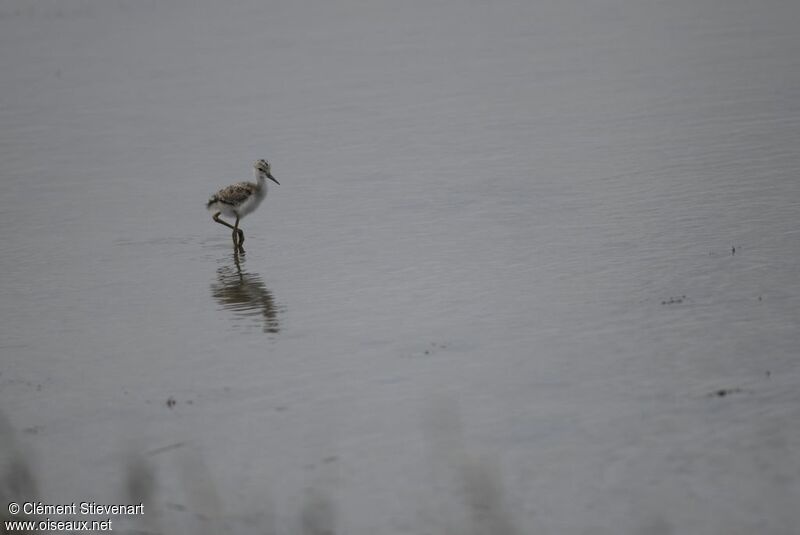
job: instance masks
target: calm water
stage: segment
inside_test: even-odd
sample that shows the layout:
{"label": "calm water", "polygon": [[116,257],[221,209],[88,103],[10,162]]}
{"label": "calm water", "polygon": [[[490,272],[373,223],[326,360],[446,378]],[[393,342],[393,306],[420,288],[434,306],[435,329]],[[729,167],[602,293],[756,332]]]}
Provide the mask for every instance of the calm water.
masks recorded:
{"label": "calm water", "polygon": [[[174,2],[10,0],[0,4],[0,241],[0,409],[5,479],[0,484],[2,500],[146,502],[146,518],[119,518],[115,531],[156,533],[543,534],[794,533],[800,500],[800,271],[800,3],[785,1],[422,2]],[[223,184],[250,178],[256,158],[269,158],[278,181],[260,209],[243,220],[247,253],[234,256],[229,231],[212,222],[204,201]]]}

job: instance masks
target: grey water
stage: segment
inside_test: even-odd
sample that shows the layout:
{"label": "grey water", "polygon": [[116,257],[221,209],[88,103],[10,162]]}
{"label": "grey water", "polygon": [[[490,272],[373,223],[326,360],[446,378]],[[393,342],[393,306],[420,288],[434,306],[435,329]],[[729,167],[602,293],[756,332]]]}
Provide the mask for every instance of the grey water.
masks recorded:
{"label": "grey water", "polygon": [[[32,496],[44,502],[146,503],[144,517],[117,517],[115,531],[135,533],[790,534],[800,525],[800,269],[800,3],[781,0],[421,1],[255,1],[10,0],[0,3],[0,469],[0,497],[6,502]],[[213,222],[204,205],[209,195],[230,182],[251,179],[253,160],[268,158],[278,181],[258,211],[243,220],[246,254],[234,254],[229,230]]]}

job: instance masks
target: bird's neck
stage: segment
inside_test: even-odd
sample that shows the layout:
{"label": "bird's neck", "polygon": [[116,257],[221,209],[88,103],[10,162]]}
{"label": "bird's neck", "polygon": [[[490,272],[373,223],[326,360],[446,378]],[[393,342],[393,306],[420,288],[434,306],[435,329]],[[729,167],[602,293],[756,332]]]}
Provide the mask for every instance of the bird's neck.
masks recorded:
{"label": "bird's neck", "polygon": [[260,192],[266,194],[267,188],[266,173],[262,172],[263,171],[255,170],[255,176],[257,181],[257,185]]}

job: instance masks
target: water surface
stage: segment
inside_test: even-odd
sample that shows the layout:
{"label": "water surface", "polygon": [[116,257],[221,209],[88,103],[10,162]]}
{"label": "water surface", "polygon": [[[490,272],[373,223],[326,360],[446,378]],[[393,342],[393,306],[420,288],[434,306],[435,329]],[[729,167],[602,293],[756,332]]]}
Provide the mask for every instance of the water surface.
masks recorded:
{"label": "water surface", "polygon": [[[800,398],[798,391],[800,213],[800,46],[797,2],[780,1],[426,2],[131,2],[7,1],[0,8],[0,171],[3,189],[0,306],[0,397],[7,456],[27,464],[39,498],[51,502],[147,500],[147,519],[119,519],[119,531],[238,533],[663,533],[790,533],[800,521]],[[235,256],[228,230],[212,222],[203,203],[218,187],[251,177],[251,163],[268,157],[279,180],[260,209],[243,220],[248,252]]]}

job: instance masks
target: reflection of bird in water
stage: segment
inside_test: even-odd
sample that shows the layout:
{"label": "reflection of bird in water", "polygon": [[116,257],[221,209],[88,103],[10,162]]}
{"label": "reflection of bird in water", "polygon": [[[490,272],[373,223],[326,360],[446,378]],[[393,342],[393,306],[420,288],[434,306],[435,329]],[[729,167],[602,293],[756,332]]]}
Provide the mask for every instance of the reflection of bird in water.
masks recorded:
{"label": "reflection of bird in water", "polygon": [[[215,215],[211,216],[216,222],[233,229],[232,237],[234,244],[234,249],[243,252],[244,232],[238,227],[240,219],[256,209],[267,194],[267,178],[278,184],[280,183],[272,176],[270,163],[262,159],[255,162],[254,171],[258,183],[241,182],[225,187],[212,196],[207,203],[207,208]],[[220,218],[220,214],[236,220],[233,226]]]}
{"label": "reflection of bird in water", "polygon": [[279,322],[277,316],[278,311],[271,293],[265,286],[261,277],[257,274],[243,271],[241,266],[244,262],[244,256],[235,251],[233,255],[234,266],[226,265],[217,269],[217,281],[211,285],[212,295],[223,308],[233,311],[239,319],[255,319],[259,316],[263,316],[263,333],[279,333]]}

